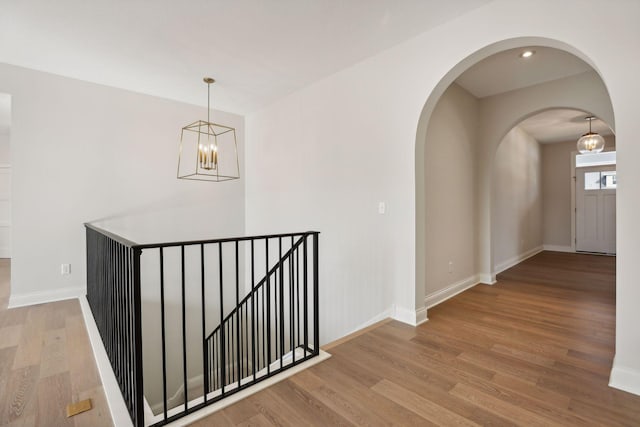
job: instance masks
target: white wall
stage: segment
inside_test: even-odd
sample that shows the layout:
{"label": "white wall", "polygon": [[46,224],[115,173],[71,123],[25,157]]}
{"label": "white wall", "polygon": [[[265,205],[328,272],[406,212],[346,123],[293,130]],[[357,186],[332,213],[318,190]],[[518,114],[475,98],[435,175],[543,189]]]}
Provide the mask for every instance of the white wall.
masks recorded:
{"label": "white wall", "polygon": [[[426,196],[426,258],[420,261],[426,264],[426,298],[433,298],[444,290],[462,281],[475,282],[476,269],[475,260],[476,221],[475,216],[475,189],[476,149],[478,134],[479,100],[455,83],[448,88],[440,99],[432,115],[426,137],[425,166],[427,173],[425,186]],[[450,271],[449,262],[453,263]]]}
{"label": "white wall", "polygon": [[[325,343],[384,313],[394,303],[399,318],[415,321],[422,312],[425,292],[424,265],[416,259],[416,251],[424,255],[424,144],[429,118],[440,94],[467,66],[498,51],[530,44],[562,48],[594,65],[603,78],[612,100],[620,160],[618,164],[618,285],[616,367],[640,386],[640,334],[636,327],[640,319],[633,302],[640,300],[633,260],[640,254],[640,224],[633,218],[640,207],[635,186],[640,180],[640,170],[634,167],[634,159],[640,158],[640,145],[629,143],[640,130],[640,124],[635,117],[640,84],[636,74],[640,59],[627,53],[640,50],[640,31],[635,18],[640,15],[640,3],[622,0],[607,2],[568,0],[559,2],[549,0],[495,1],[301,90],[248,117],[247,232],[293,228],[313,228],[321,231],[321,326]],[[490,195],[490,173],[496,146],[507,132],[523,118],[520,114],[528,106],[515,104],[518,109],[503,112],[513,119],[492,139],[480,162],[482,179],[478,184],[478,194]],[[480,233],[490,234],[490,207],[484,206],[480,213]],[[614,125],[612,112],[597,105],[591,112]],[[377,201],[389,202],[388,215],[376,214]],[[593,32],[604,23],[615,25],[616,31]],[[482,261],[488,270],[492,262],[488,254]],[[570,108],[575,105],[555,105]]]}
{"label": "white wall", "polygon": [[[571,250],[571,240],[572,234],[571,230],[572,216],[571,208],[572,204],[571,187],[574,182],[572,178],[573,174],[571,167],[571,155],[576,152],[577,135],[575,140],[549,144],[542,144],[543,192],[543,241],[545,248],[561,250]],[[615,150],[615,137],[611,135],[605,137],[605,150]]]}
{"label": "white wall", "polygon": [[494,263],[493,272],[499,272],[510,267],[530,254],[542,248],[542,180],[541,171],[542,161],[540,144],[530,135],[521,128],[516,126],[504,137],[497,150],[494,163],[492,191],[493,198],[492,211],[492,238]]}
{"label": "white wall", "polygon": [[[206,109],[12,66],[0,64],[0,91],[12,95],[13,244],[11,305],[85,293],[85,261],[84,222],[100,220],[100,224],[139,242],[231,236],[244,234],[244,180],[222,183],[176,180],[178,140],[182,126],[206,116]],[[213,119],[237,127],[241,154],[243,149],[243,117],[215,111]],[[60,263],[70,263],[72,275],[60,275]]]}
{"label": "white wall", "polygon": [[0,164],[11,164],[10,145],[10,133],[9,129],[4,130],[0,128]]}
{"label": "white wall", "polygon": [[11,102],[11,97],[7,94],[0,93],[0,258],[11,258],[11,152],[10,148]]}

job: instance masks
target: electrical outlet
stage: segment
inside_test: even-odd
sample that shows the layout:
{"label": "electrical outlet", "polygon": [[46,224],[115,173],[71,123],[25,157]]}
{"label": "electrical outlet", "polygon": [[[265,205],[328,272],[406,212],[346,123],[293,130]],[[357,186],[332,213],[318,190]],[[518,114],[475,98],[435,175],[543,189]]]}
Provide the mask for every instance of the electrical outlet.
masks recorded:
{"label": "electrical outlet", "polygon": [[71,265],[69,264],[61,264],[61,275],[70,275],[71,273]]}
{"label": "electrical outlet", "polygon": [[453,273],[454,267],[453,261],[449,261],[448,266],[448,273]]}
{"label": "electrical outlet", "polygon": [[378,213],[381,214],[385,214],[386,212],[386,203],[384,202],[379,202],[378,207]]}

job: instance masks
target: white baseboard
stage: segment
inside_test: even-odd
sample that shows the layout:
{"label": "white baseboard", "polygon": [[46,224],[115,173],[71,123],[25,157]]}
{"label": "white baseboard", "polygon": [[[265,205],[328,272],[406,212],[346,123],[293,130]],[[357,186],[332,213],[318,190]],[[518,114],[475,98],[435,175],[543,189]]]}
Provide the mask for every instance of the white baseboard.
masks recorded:
{"label": "white baseboard", "polygon": [[89,305],[85,295],[83,295],[79,300],[96,363],[100,376],[114,426],[134,427],[133,426],[126,404],[122,396],[121,391],[107,355]]}
{"label": "white baseboard", "polygon": [[637,395],[640,395],[640,371],[625,366],[621,366],[614,357],[613,365],[610,376],[609,386],[618,389]]}
{"label": "white baseboard", "polygon": [[85,287],[68,287],[70,288],[65,288],[47,291],[40,291],[21,294],[11,294],[9,301],[8,308],[13,308],[32,305],[52,302],[69,299],[79,298],[85,295],[86,291]]}
{"label": "white baseboard", "polygon": [[415,311],[416,326],[418,326],[428,321],[427,312],[427,307],[425,306]]}
{"label": "white baseboard", "polygon": [[553,245],[544,244],[542,249],[546,251],[563,252],[571,253],[575,252],[572,248],[571,246],[567,246]]}
{"label": "white baseboard", "polygon": [[425,304],[426,308],[430,308],[441,303],[458,294],[476,285],[480,282],[478,274],[470,277],[450,285],[442,289],[427,295],[425,299]]}
{"label": "white baseboard", "polygon": [[404,307],[398,306],[394,304],[392,308],[392,313],[391,317],[395,320],[408,324],[412,326],[417,326],[428,321],[427,314],[427,308],[423,307],[416,310],[409,309]]}
{"label": "white baseboard", "polygon": [[495,274],[491,274],[481,273],[477,275],[479,284],[492,285],[494,285],[496,282]]}
{"label": "white baseboard", "polygon": [[504,271],[537,254],[543,251],[543,246],[539,246],[525,252],[515,256],[495,266],[495,271],[491,274],[494,276]]}
{"label": "white baseboard", "polygon": [[361,324],[357,327],[344,335],[347,336],[366,328],[370,326],[383,320],[391,317],[392,319],[394,312],[394,308],[392,306],[365,322]]}

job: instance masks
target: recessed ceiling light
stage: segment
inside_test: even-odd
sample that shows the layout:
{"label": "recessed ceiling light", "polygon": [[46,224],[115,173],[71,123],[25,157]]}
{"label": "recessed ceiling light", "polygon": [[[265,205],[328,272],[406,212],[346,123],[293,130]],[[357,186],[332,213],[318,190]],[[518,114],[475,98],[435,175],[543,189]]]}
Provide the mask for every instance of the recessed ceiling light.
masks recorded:
{"label": "recessed ceiling light", "polygon": [[535,54],[535,51],[533,50],[526,50],[519,55],[522,58],[529,58]]}

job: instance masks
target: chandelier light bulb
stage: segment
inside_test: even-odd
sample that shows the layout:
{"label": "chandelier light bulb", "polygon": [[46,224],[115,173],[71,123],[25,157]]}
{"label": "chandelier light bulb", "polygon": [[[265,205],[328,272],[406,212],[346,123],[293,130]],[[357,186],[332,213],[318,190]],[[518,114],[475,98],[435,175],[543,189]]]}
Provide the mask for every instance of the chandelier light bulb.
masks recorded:
{"label": "chandelier light bulb", "polygon": [[577,143],[577,149],[581,154],[598,153],[603,151],[605,145],[605,141],[603,137],[596,133],[592,132],[591,124],[595,117],[591,116],[586,118],[589,122],[589,132],[585,134],[580,137]]}

